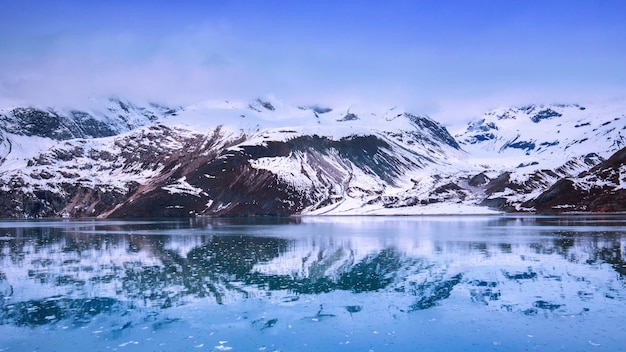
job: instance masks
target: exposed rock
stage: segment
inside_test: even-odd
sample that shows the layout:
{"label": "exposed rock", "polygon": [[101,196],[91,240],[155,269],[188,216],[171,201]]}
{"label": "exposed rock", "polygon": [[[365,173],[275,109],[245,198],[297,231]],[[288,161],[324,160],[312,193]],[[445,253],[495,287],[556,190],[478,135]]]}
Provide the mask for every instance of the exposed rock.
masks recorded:
{"label": "exposed rock", "polygon": [[535,199],[532,205],[541,213],[556,213],[581,211],[594,212],[621,212],[626,211],[626,168],[626,148],[623,148],[606,160],[575,177],[561,179]]}

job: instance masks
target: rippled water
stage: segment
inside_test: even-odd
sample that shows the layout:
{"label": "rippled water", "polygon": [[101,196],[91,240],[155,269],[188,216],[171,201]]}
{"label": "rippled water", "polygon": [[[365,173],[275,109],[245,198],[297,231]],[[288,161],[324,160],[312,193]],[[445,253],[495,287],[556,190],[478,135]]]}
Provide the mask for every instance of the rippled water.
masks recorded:
{"label": "rippled water", "polygon": [[0,222],[0,351],[297,351],[508,351],[529,350],[552,351],[618,351],[626,348],[626,217],[605,216],[537,217],[310,217],[290,219],[206,219],[150,221],[56,221]]}

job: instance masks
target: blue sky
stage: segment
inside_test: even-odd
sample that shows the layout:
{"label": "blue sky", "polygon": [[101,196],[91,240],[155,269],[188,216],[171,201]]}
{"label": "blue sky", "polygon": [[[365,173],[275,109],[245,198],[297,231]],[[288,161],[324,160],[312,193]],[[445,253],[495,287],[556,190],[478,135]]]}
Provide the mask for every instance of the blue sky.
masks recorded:
{"label": "blue sky", "polygon": [[18,99],[36,102],[79,101],[89,96],[111,94],[183,104],[209,99],[247,99],[269,94],[293,104],[342,104],[362,101],[405,106],[446,119],[459,119],[475,111],[503,105],[539,102],[576,102],[624,96],[626,86],[626,0],[576,1],[495,0],[485,1],[358,1],[354,0],[334,1],[265,0],[247,1],[42,1],[0,0],[0,95],[6,99]]}

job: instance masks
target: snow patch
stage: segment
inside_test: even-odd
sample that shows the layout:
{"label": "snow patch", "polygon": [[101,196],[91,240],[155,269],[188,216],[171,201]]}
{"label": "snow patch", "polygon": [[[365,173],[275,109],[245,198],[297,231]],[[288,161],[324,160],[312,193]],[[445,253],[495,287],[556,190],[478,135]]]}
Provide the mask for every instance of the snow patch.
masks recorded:
{"label": "snow patch", "polygon": [[182,177],[175,182],[169,185],[161,187],[162,189],[167,191],[171,194],[189,194],[198,197],[202,194],[205,194],[203,190],[199,188],[193,186],[186,181],[186,176]]}

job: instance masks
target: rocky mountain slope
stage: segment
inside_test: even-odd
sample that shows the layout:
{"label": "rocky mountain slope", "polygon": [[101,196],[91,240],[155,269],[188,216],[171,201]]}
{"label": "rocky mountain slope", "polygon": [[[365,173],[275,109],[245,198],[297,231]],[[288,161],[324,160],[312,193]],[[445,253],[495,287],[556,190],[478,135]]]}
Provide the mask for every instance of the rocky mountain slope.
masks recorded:
{"label": "rocky mountain slope", "polygon": [[568,177],[559,180],[537,198],[530,202],[531,206],[544,213],[570,211],[593,212],[626,212],[626,148],[623,148],[604,161],[587,171],[581,173],[575,177]]}
{"label": "rocky mountain slope", "polygon": [[[559,180],[576,176],[590,169],[626,146],[626,118],[623,102],[603,106],[557,105],[535,105],[490,111],[480,119],[469,124],[465,130],[455,135],[460,144],[470,155],[468,162],[478,165],[484,165],[486,169],[481,179],[485,184],[485,197],[481,204],[492,206],[511,211],[535,211],[533,200]],[[536,210],[547,211],[544,207]]]}
{"label": "rocky mountain slope", "polygon": [[[334,108],[317,106],[293,107],[272,99],[257,99],[251,102],[207,102],[182,108],[165,107],[155,104],[135,104],[117,98],[96,102],[88,109],[69,108],[16,107],[0,110],[0,218],[42,217],[91,217],[232,216],[315,214],[343,215],[370,214],[484,213],[496,211],[558,211],[571,204],[571,199],[561,196],[562,191],[572,195],[570,188],[553,189],[567,180],[585,180],[591,198],[604,193],[617,204],[624,204],[605,187],[609,178],[618,189],[623,183],[623,163],[610,156],[626,145],[624,108],[620,105],[599,108],[574,105],[531,106],[491,111],[453,136],[440,124],[428,117],[398,108],[378,109],[365,106]],[[545,192],[560,195],[547,201]],[[619,209],[587,207],[595,211]]]}

